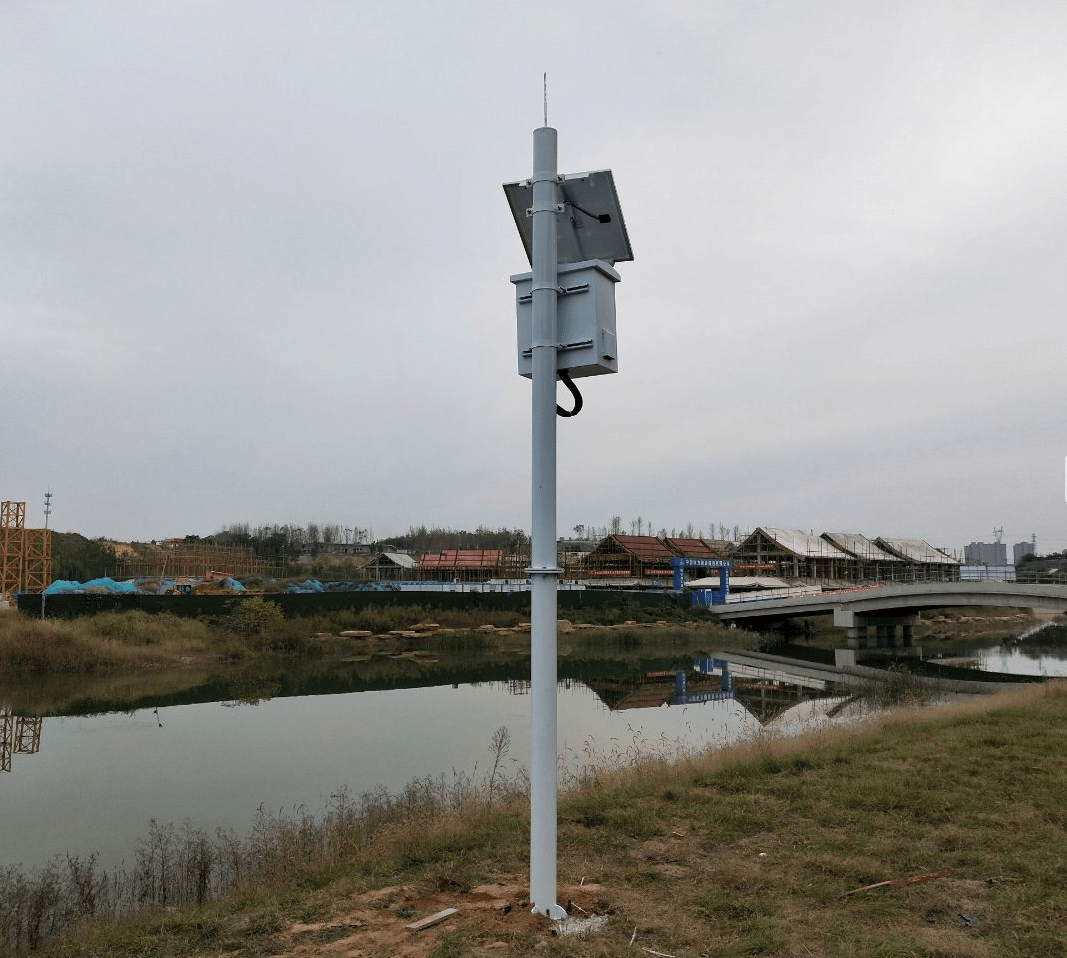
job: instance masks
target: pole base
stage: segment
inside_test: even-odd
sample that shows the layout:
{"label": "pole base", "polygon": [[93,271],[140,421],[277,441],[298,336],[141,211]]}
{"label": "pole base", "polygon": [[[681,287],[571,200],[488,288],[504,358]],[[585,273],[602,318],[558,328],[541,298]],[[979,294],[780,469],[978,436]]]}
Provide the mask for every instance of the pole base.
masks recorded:
{"label": "pole base", "polygon": [[535,906],[531,909],[531,914],[543,915],[553,920],[560,920],[568,917],[566,910],[561,906],[557,904],[553,904],[546,908]]}

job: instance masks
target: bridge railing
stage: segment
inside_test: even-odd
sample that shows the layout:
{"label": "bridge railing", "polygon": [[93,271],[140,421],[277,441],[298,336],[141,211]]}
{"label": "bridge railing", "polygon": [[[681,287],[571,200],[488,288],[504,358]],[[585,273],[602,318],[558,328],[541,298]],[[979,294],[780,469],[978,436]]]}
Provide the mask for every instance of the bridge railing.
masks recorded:
{"label": "bridge railing", "polygon": [[1018,567],[1016,567],[1016,582],[1024,584],[1034,584],[1038,585],[1051,584],[1067,585],[1067,572],[1048,573],[1019,571]]}

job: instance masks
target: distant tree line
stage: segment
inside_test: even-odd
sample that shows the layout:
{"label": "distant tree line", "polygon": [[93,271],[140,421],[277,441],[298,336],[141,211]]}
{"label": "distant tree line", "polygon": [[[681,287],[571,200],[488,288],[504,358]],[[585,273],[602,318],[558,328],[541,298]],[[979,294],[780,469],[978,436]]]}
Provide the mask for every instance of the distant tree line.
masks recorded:
{"label": "distant tree line", "polygon": [[523,530],[480,526],[473,531],[439,527],[411,526],[407,533],[384,540],[375,539],[372,528],[350,527],[328,523],[310,523],[306,526],[272,524],[252,527],[245,523],[235,523],[208,537],[186,536],[186,541],[223,546],[239,546],[249,548],[259,556],[283,561],[305,555],[315,557],[332,546],[347,544],[367,545],[372,551],[393,548],[415,553],[440,551],[444,549],[496,549],[511,553],[525,553],[529,551],[529,535]]}
{"label": "distant tree line", "polygon": [[1067,557],[1067,550],[1058,553],[1054,552],[1044,556],[1039,556],[1032,553],[1024,555],[1020,558],[1017,564],[1019,566],[1026,564],[1042,565],[1052,563],[1058,563],[1062,564],[1064,558]]}
{"label": "distant tree line", "polygon": [[438,552],[445,549],[496,549],[509,554],[527,554],[530,548],[530,538],[525,530],[503,528],[493,529],[480,525],[473,531],[420,525],[410,527],[407,534],[388,540],[398,548],[416,552]]}
{"label": "distant tree line", "polygon": [[[411,525],[406,533],[384,539],[376,539],[372,528],[348,527],[335,523],[312,523],[302,526],[291,524],[272,524],[253,527],[246,523],[234,523],[208,537],[186,536],[187,541],[230,546],[246,546],[261,556],[284,561],[302,555],[316,556],[329,547],[342,544],[362,544],[374,549],[396,548],[414,553],[437,552],[446,549],[497,549],[510,554],[529,553],[530,539],[527,530],[480,525],[473,530],[425,525]],[[689,523],[684,527],[656,528],[650,519],[639,515],[626,523],[620,516],[613,516],[603,525],[579,524],[573,527],[574,538],[597,541],[613,534],[650,535],[666,538],[703,538],[738,541],[743,537],[741,527],[711,522],[706,529]]]}
{"label": "distant tree line", "polygon": [[618,516],[612,516],[605,525],[588,525],[580,523],[573,527],[574,537],[581,540],[598,541],[609,536],[622,534],[658,536],[660,538],[687,538],[714,539],[738,542],[742,537],[741,527],[737,525],[729,527],[724,524],[712,522],[708,525],[706,536],[704,527],[696,528],[691,521],[684,527],[669,527],[662,526],[657,529],[651,520],[639,515],[626,523]]}
{"label": "distant tree line", "polygon": [[79,582],[84,582],[103,577],[114,572],[116,565],[115,555],[104,543],[103,539],[91,540],[77,533],[60,533],[53,531],[51,537],[51,578]]}
{"label": "distant tree line", "polygon": [[322,523],[310,523],[305,526],[290,524],[266,524],[254,527],[246,523],[233,523],[224,529],[205,537],[190,535],[185,537],[186,542],[212,545],[246,547],[262,557],[280,560],[293,559],[304,554],[317,555],[325,547],[343,543],[366,543],[372,532],[368,529],[356,529],[338,524]]}

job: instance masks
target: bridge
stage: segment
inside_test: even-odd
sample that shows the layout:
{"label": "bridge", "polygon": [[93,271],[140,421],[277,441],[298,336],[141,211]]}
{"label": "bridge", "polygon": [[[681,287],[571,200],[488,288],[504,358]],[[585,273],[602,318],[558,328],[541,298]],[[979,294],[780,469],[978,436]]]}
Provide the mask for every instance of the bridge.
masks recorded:
{"label": "bridge", "polygon": [[757,628],[770,626],[790,618],[833,614],[834,625],[846,629],[849,647],[859,649],[867,647],[868,629],[875,628],[878,647],[911,646],[914,626],[922,609],[983,606],[999,607],[1038,608],[1067,612],[1067,585],[1036,585],[994,581],[970,582],[934,582],[861,588],[799,596],[792,596],[762,600],[755,598],[733,604],[709,605],[709,611],[723,621],[731,621]]}

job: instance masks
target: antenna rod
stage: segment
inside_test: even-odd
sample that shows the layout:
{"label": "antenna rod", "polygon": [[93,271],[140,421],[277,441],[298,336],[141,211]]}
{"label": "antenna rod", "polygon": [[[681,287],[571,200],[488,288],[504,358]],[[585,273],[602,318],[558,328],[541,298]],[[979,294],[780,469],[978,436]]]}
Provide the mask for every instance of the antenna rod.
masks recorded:
{"label": "antenna rod", "polygon": [[547,107],[547,72],[545,72],[543,76],[544,106],[544,126],[548,128]]}

